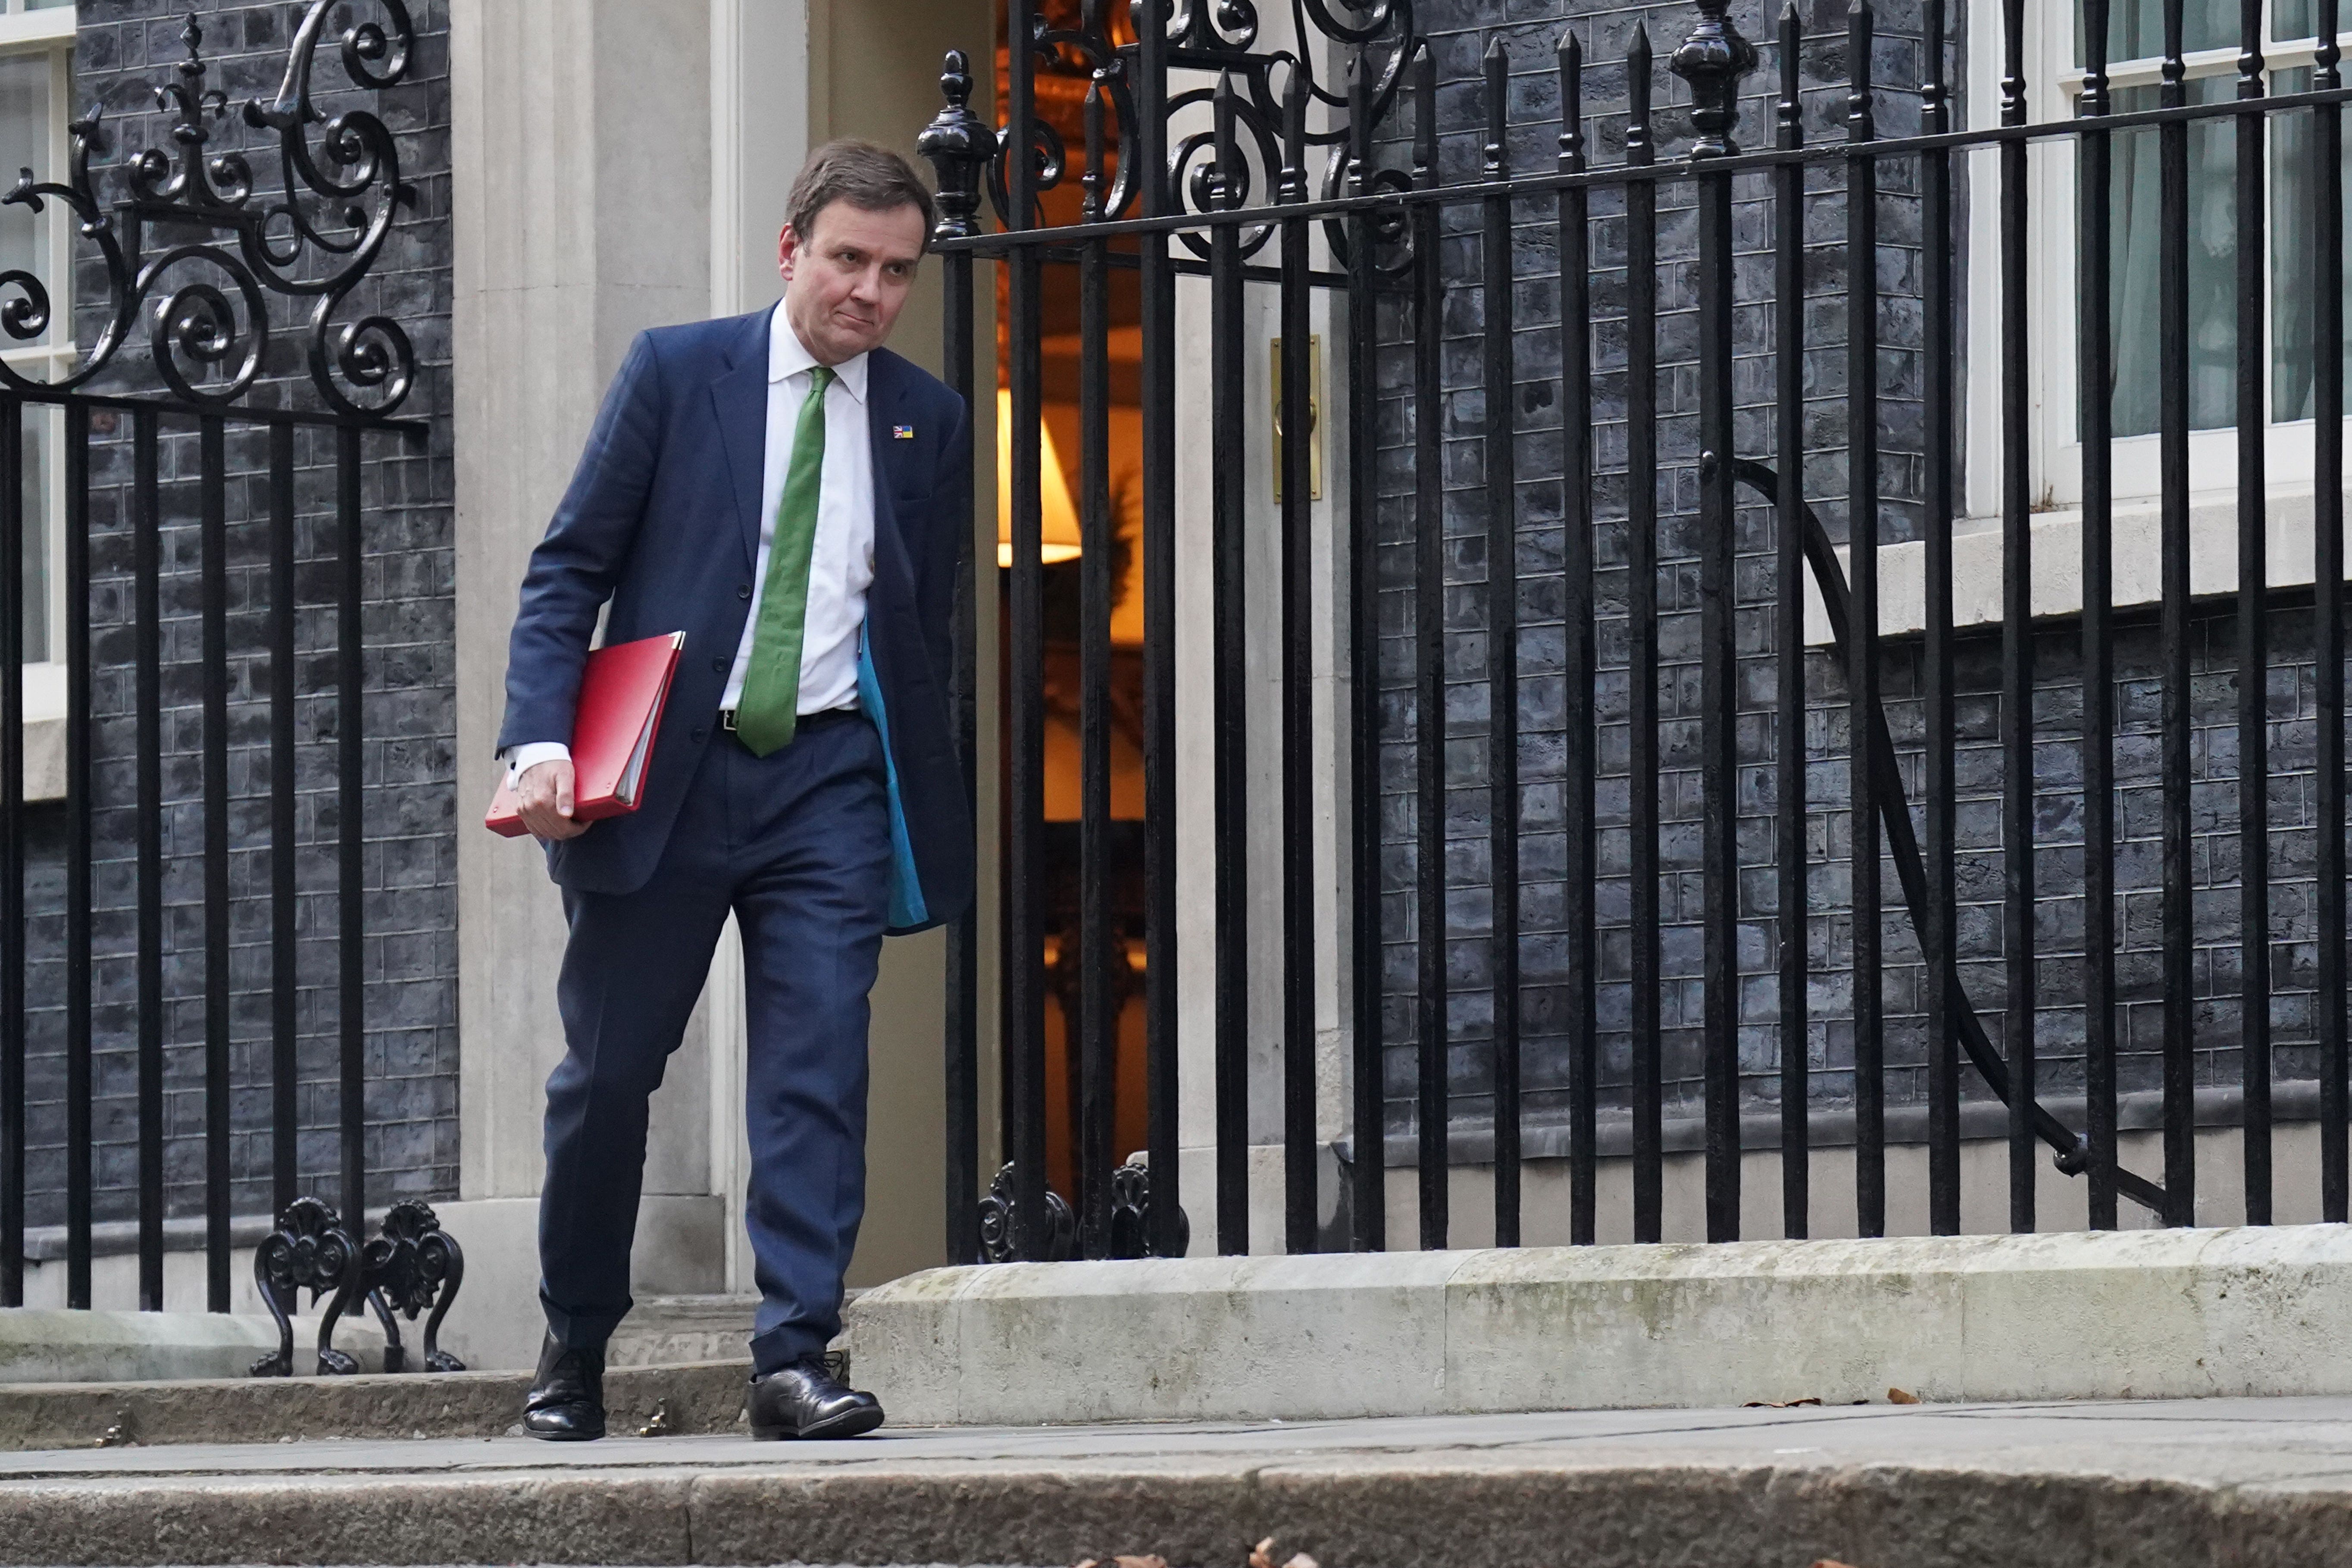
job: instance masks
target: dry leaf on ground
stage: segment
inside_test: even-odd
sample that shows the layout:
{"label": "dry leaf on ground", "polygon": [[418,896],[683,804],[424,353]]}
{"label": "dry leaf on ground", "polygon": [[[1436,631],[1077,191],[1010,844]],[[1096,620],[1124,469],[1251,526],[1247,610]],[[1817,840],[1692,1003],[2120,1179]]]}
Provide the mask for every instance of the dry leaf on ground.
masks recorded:
{"label": "dry leaf on ground", "polygon": [[[1272,1554],[1275,1544],[1275,1537],[1267,1537],[1258,1542],[1252,1550],[1248,1559],[1248,1568],[1275,1568]],[[1281,1568],[1319,1568],[1318,1561],[1304,1552],[1295,1553]]]}
{"label": "dry leaf on ground", "polygon": [[1895,1405],[1916,1405],[1922,1403],[1920,1396],[1901,1388],[1890,1386],[1887,1391],[1887,1398],[1890,1403]]}

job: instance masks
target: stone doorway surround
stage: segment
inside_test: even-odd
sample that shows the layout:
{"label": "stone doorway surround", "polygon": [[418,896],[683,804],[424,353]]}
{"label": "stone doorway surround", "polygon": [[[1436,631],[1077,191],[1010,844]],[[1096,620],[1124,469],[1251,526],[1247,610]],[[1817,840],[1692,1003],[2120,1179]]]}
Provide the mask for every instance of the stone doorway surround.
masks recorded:
{"label": "stone doorway surround", "polygon": [[[523,566],[568,479],[604,390],[635,332],[646,327],[757,309],[775,299],[774,239],[790,181],[812,143],[832,134],[865,134],[907,150],[934,108],[940,52],[992,30],[985,3],[939,0],[875,8],[857,0],[451,0],[456,271],[457,679],[460,814],[490,798],[509,626]],[[461,1161],[459,1200],[436,1205],[468,1253],[468,1279],[449,1326],[478,1367],[530,1365],[539,1334],[531,1216],[541,1175],[541,1085],[562,1052],[551,990],[563,938],[560,905],[531,847],[469,830],[459,831]],[[751,1284],[741,1235],[740,982],[730,937],[655,1106],[636,1289],[661,1296],[741,1291]],[[890,943],[876,1000],[871,1213],[851,1278],[867,1283],[942,1260],[941,939],[934,934]],[[896,344],[919,362],[937,358],[937,304],[919,300],[904,319]]]}

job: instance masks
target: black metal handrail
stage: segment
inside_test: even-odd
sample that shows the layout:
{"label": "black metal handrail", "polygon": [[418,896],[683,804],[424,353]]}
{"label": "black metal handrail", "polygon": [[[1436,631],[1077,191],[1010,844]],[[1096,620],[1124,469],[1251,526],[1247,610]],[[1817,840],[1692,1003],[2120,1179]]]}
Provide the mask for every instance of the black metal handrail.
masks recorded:
{"label": "black metal handrail", "polygon": [[[1927,919],[1928,896],[1926,873],[1883,704],[1873,705],[1869,736],[1873,786],[1886,837],[1886,849],[1903,889],[1915,931],[1925,933]],[[1811,503],[1801,501],[1804,556],[1822,598],[1832,644],[1841,659],[1850,653],[1851,601],[1847,583],[1831,539]],[[1997,1099],[2006,1105],[2012,1100],[2008,1070],[1969,996],[1955,959],[1947,952],[1941,979],[1948,996],[1953,1037]],[[2084,1174],[2091,1162],[2087,1138],[2072,1131],[2037,1101],[2029,1108],[2035,1135],[2053,1152],[2055,1167],[2069,1174]],[[2156,1214],[2166,1212],[2163,1189],[2117,1164],[2111,1167],[2119,1191]],[[1741,458],[1732,465],[1735,478],[1778,506],[1781,489],[1774,471],[1759,462]]]}

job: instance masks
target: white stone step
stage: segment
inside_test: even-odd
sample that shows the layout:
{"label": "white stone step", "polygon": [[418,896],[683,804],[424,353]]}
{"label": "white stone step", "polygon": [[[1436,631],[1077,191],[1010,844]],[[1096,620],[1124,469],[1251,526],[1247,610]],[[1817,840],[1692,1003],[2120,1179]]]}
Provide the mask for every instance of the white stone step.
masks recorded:
{"label": "white stone step", "polygon": [[606,1363],[608,1366],[665,1366],[712,1362],[750,1360],[749,1342],[758,1295],[711,1294],[641,1298],[607,1343]]}

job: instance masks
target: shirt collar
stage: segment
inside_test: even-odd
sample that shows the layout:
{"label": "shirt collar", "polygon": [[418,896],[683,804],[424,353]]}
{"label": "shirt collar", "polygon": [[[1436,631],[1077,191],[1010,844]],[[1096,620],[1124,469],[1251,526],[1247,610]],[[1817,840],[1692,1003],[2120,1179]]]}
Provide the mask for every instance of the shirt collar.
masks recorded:
{"label": "shirt collar", "polygon": [[[772,310],[771,331],[771,349],[768,379],[772,384],[814,368],[816,362],[798,338],[786,315],[781,300]],[[860,405],[866,401],[868,353],[862,353],[833,367],[836,378]]]}

